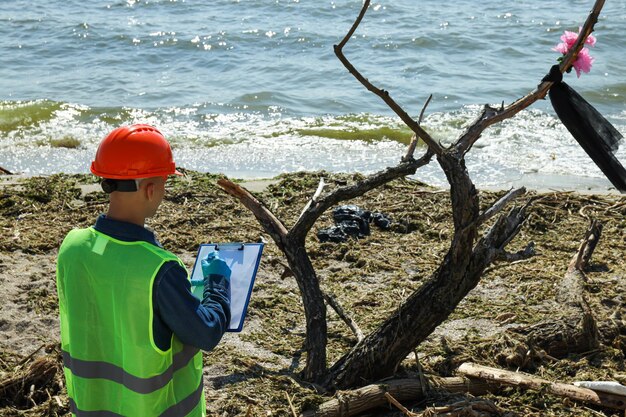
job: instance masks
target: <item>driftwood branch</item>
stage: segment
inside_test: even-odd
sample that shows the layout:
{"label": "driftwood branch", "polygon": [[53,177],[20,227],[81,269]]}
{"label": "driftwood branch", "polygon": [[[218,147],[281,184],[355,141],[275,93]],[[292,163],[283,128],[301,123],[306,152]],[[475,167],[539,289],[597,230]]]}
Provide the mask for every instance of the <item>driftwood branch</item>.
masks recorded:
{"label": "driftwood branch", "polygon": [[302,297],[304,307],[306,323],[306,339],[305,344],[307,352],[306,363],[303,373],[304,378],[309,381],[314,382],[326,375],[326,352],[327,336],[326,311],[317,276],[304,246],[304,239],[306,235],[294,238],[281,221],[266,207],[244,188],[227,179],[220,179],[217,184],[228,193],[235,197],[251,211],[265,230],[269,234],[286,257],[290,268],[294,275]]}
{"label": "driftwood branch", "polygon": [[501,198],[490,207],[481,214],[478,219],[478,223],[481,224],[500,212],[513,200],[522,195],[526,193],[525,186],[517,189],[513,189],[508,192]]}
{"label": "driftwood branch", "polygon": [[433,96],[431,93],[423,106],[418,119],[418,124],[420,124],[421,126],[426,109],[431,101],[433,97]]}
{"label": "driftwood branch", "polygon": [[[352,75],[366,88],[381,98],[427,145],[429,151],[435,155],[450,185],[450,193],[454,231],[449,250],[433,276],[416,291],[379,327],[334,364],[329,370],[326,386],[337,388],[345,388],[390,376],[403,358],[429,335],[455,309],[458,304],[478,283],[486,267],[498,257],[506,254],[505,247],[519,232],[526,218],[525,211],[526,207],[514,208],[506,215],[501,215],[483,237],[478,240],[478,225],[499,212],[521,191],[514,191],[481,216],[479,204],[479,196],[465,166],[465,155],[484,130],[492,124],[511,117],[545,95],[552,83],[544,82],[532,93],[507,107],[494,108],[486,106],[482,114],[460,137],[454,146],[444,149],[422,130],[394,100],[390,98],[389,93],[374,86],[349,62],[343,53],[343,49],[361,22],[370,2],[366,0],[358,17],[347,34],[335,49],[336,55]],[[604,2],[597,1],[582,31],[581,39],[564,60],[560,69],[564,71],[570,66],[574,55],[581,49],[585,38],[592,30]],[[527,246],[527,251],[519,253],[516,257],[528,256],[533,246]]]}
{"label": "driftwood branch", "polygon": [[433,155],[429,148],[420,159],[402,162],[396,166],[387,168],[369,176],[360,182],[335,189],[333,192],[320,198],[315,202],[309,205],[292,228],[291,232],[294,236],[303,237],[308,233],[316,221],[326,210],[340,202],[361,196],[374,189],[395,179],[402,178],[415,173],[417,169],[429,163]]}
{"label": "driftwood branch", "polygon": [[503,411],[490,400],[476,399],[466,400],[454,403],[449,405],[436,407],[429,407],[421,414],[416,417],[462,417],[469,416],[476,417],[499,416],[503,415]]}
{"label": "driftwood branch", "polygon": [[333,295],[323,290],[323,296],[325,300],[333,309],[337,314],[352,331],[356,337],[358,342],[364,339],[364,335],[360,328],[353,318],[344,311],[340,304]]}
{"label": "driftwood branch", "polygon": [[6,169],[0,166],[0,174],[7,175],[14,175],[13,173]]}
{"label": "driftwood branch", "polygon": [[[323,197],[313,199],[289,232],[271,212],[246,191],[226,180],[217,183],[241,201],[249,208],[285,254],[301,291],[307,322],[307,363],[303,372],[305,380],[323,383],[326,387],[345,388],[390,376],[405,356],[430,335],[435,328],[448,317],[458,304],[478,283],[485,269],[518,233],[525,219],[525,207],[511,209],[507,215],[500,215],[485,235],[478,240],[479,223],[497,214],[514,198],[515,191],[481,215],[478,193],[466,169],[464,156],[486,127],[512,116],[545,95],[552,83],[542,83],[536,91],[508,106],[495,109],[487,106],[480,117],[467,129],[453,147],[444,148],[437,142],[390,97],[389,93],[374,86],[344,56],[343,49],[358,27],[371,1],[365,0],[358,17],[347,34],[335,48],[336,55],[352,75],[364,86],[383,100],[415,134],[415,142],[419,137],[427,144],[427,152],[418,160],[412,159],[411,146],[400,164],[376,173],[353,185],[341,187]],[[359,196],[394,179],[413,174],[420,167],[428,163],[435,155],[449,182],[454,234],[449,249],[433,276],[408,298],[380,327],[370,334],[327,370],[325,350],[327,333],[324,298],[305,246],[306,236],[319,216],[336,203]],[[582,32],[582,41],[590,33],[604,2],[598,0]],[[580,42],[564,60],[561,70],[566,70],[583,44]]]}
{"label": "driftwood branch", "polygon": [[[306,320],[306,346],[307,350],[306,363],[303,373],[304,379],[313,382],[321,380],[327,375],[326,360],[327,329],[324,296],[319,286],[319,282],[305,246],[306,236],[317,219],[329,208],[338,202],[360,196],[373,189],[393,180],[415,173],[417,168],[429,163],[433,155],[429,149],[420,159],[402,162],[397,166],[389,168],[370,176],[356,184],[339,188],[323,198],[319,198],[322,187],[320,186],[311,200],[309,207],[304,210],[294,226],[288,230],[280,220],[266,207],[242,187],[226,179],[219,179],[218,185],[238,199],[252,212],[263,227],[271,236],[285,256],[298,285],[302,297]],[[362,334],[354,322],[344,319],[360,339]]]}
{"label": "driftwood branch", "polygon": [[251,211],[264,228],[272,237],[280,249],[284,247],[288,231],[280,220],[248,191],[244,188],[227,179],[221,178],[216,183],[225,191],[236,198],[246,207]]}
{"label": "driftwood branch", "polygon": [[[484,110],[477,120],[463,133],[455,146],[463,153],[467,152],[479,138],[482,133],[487,127],[504,120],[512,117],[538,100],[544,98],[549,90],[552,86],[553,82],[547,81],[543,81],[530,93],[514,102],[508,106],[497,109],[489,106],[485,106]],[[584,45],[585,40],[593,31],[605,2],[605,0],[597,0],[589,14],[582,28],[581,33],[576,43],[564,58],[559,67],[561,74],[569,69]]]}
{"label": "driftwood branch", "polygon": [[414,134],[413,134],[405,155],[401,160],[402,162],[406,162],[412,160],[414,157],[414,153],[416,148],[419,141],[418,137]]}
{"label": "driftwood branch", "polygon": [[499,216],[495,222],[483,237],[479,241],[476,246],[477,260],[484,256],[485,267],[494,260],[503,254],[505,246],[517,235],[526,219],[526,210],[527,206],[515,207],[510,210],[508,214]]}
{"label": "driftwood branch", "polygon": [[380,89],[375,86],[357,70],[343,54],[343,49],[354,33],[361,22],[370,4],[370,0],[365,0],[363,6],[359,15],[346,35],[338,45],[334,45],[334,50],[336,55],[350,73],[366,88],[381,98],[402,120],[418,137],[422,139],[433,152],[438,155],[443,152],[443,148],[421,127],[419,123],[413,119],[406,113],[402,107],[397,104],[387,91]]}
{"label": "driftwood branch", "polygon": [[553,357],[561,358],[571,353],[579,353],[595,349],[598,345],[600,337],[596,320],[585,295],[586,291],[585,287],[586,279],[583,269],[584,265],[588,262],[600,236],[601,224],[594,220],[587,231],[578,251],[572,258],[563,279],[558,286],[558,291],[555,300],[560,307],[553,317],[529,327],[516,330],[527,337],[527,343],[531,346],[537,346]]}
{"label": "driftwood branch", "polygon": [[580,271],[584,271],[588,265],[601,236],[603,224],[596,220],[592,220],[590,226],[581,242],[577,255],[572,259],[569,268],[574,268]]}
{"label": "driftwood branch", "polygon": [[497,260],[509,262],[515,262],[528,259],[536,255],[535,249],[534,242],[529,242],[526,247],[522,250],[512,253],[503,250],[497,253],[496,258]]}
{"label": "driftwood branch", "polygon": [[318,187],[312,197],[303,209],[300,215],[301,218],[303,214],[304,214],[311,205],[316,203],[323,190],[324,186],[326,185],[324,181],[323,177],[321,177],[319,182]]}
{"label": "driftwood branch", "polygon": [[[415,401],[425,398],[424,393],[428,391],[418,379],[396,379],[366,386],[352,391],[338,391],[335,398],[322,404],[315,410],[310,410],[303,412],[302,417],[349,417],[357,415],[374,408],[387,406],[388,400],[385,394],[389,393],[398,401]],[[489,389],[487,383],[460,377],[452,377],[448,378],[428,378],[428,384],[444,391],[459,393],[464,393],[468,392],[474,395],[485,394]]]}
{"label": "driftwood branch", "polygon": [[416,414],[411,412],[405,407],[389,393],[385,391],[385,397],[389,402],[389,403],[393,405],[402,412],[405,416],[410,417],[416,417]]}
{"label": "driftwood branch", "polygon": [[479,365],[471,363],[464,363],[458,369],[459,373],[468,377],[475,378],[484,381],[514,386],[522,388],[542,391],[559,396],[568,398],[575,401],[593,404],[604,407],[616,409],[626,410],[626,397],[616,395],[607,393],[599,392],[569,384],[551,382],[547,380],[530,375],[518,372],[513,372]]}
{"label": "driftwood branch", "polygon": [[[410,161],[414,159],[414,153],[417,146],[419,140],[416,134],[414,133],[411,139],[411,141],[407,149],[406,155],[402,158],[402,162]],[[432,99],[432,93],[426,101],[422,109],[418,120],[418,124],[421,125],[426,109]]]}

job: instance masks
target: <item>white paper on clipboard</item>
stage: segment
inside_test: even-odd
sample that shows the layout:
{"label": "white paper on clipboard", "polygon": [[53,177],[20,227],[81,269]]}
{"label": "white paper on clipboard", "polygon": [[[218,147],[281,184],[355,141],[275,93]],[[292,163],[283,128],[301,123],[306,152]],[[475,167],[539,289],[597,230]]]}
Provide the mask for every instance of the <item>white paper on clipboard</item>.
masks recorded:
{"label": "white paper on clipboard", "polygon": [[203,296],[203,275],[200,261],[206,258],[209,253],[217,251],[221,259],[225,261],[231,270],[231,320],[227,331],[238,332],[242,330],[250,298],[263,249],[264,243],[219,243],[215,244],[204,244],[200,245],[191,277],[192,283],[192,293],[201,300]]}

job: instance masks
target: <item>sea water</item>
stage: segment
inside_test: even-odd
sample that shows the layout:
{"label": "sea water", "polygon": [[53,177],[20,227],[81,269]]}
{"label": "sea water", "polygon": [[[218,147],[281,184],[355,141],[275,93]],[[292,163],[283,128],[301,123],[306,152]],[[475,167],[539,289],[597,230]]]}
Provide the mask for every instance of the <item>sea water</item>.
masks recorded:
{"label": "sea water", "polygon": [[[262,0],[0,0],[0,167],[27,174],[87,173],[98,143],[108,131],[122,124],[145,122],[157,126],[171,142],[178,166],[241,178],[264,177],[301,170],[370,173],[398,163],[412,134],[378,97],[364,89],[347,71],[333,54],[333,46],[343,38],[361,9],[362,1]],[[452,143],[478,115],[484,104],[505,105],[532,91],[560,55],[553,50],[564,30],[578,31],[594,3],[587,0],[453,1],[390,0],[373,2],[360,27],[344,49],[351,62],[373,83],[386,91],[416,119],[429,94],[434,95],[423,122],[425,129],[444,144]],[[487,129],[467,156],[468,170],[479,187],[503,188],[520,184],[528,187],[606,190],[611,186],[554,115],[548,100],[541,100],[515,117]],[[590,53],[596,60],[590,73],[577,78],[573,71],[564,78],[626,135],[626,0],[607,0],[595,30],[597,43]],[[435,161],[418,171],[416,178],[435,185],[445,185],[445,178]],[[626,165],[626,144],[616,153]]]}

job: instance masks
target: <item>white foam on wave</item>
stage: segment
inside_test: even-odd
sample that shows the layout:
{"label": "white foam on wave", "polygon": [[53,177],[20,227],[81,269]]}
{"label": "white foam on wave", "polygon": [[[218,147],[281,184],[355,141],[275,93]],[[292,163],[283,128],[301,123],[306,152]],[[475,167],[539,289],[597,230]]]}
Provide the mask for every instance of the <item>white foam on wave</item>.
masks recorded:
{"label": "white foam on wave", "polygon": [[[48,174],[57,172],[86,173],[100,140],[116,125],[131,123],[150,123],[159,127],[172,144],[178,166],[206,172],[221,173],[240,178],[269,177],[285,172],[323,170],[335,172],[354,172],[371,173],[396,164],[405,152],[405,145],[391,140],[351,140],[315,136],[316,129],[357,130],[379,129],[385,127],[400,129],[402,124],[397,118],[388,116],[360,115],[306,117],[290,117],[279,113],[217,113],[209,111],[202,105],[153,111],[134,109],[117,110],[112,113],[64,103],[50,119],[28,127],[0,133],[0,165],[12,171],[30,174]],[[468,170],[478,187],[505,188],[516,185],[525,185],[531,188],[587,188],[591,186],[608,189],[611,185],[558,120],[553,115],[538,109],[530,109],[487,129],[466,157]],[[451,144],[480,113],[480,106],[467,106],[458,111],[434,113],[424,119],[423,127],[444,144]],[[445,177],[434,159],[431,164],[419,170],[416,177],[432,185],[446,186]],[[80,146],[74,150],[50,146],[50,139],[68,137],[80,139]],[[626,133],[626,111],[610,117],[622,134]],[[626,145],[622,145],[616,156],[626,164]]]}

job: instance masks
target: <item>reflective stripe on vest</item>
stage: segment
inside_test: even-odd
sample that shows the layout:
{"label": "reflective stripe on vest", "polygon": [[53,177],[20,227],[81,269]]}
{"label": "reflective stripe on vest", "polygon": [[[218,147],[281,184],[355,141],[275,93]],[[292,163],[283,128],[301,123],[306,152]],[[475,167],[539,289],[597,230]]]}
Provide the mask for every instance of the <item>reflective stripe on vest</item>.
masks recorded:
{"label": "reflective stripe on vest", "polygon": [[71,231],[59,249],[57,272],[62,350],[67,387],[72,413],[78,416],[110,417],[131,416],[153,417],[204,416],[206,412],[202,384],[202,355],[198,349],[182,344],[174,334],[169,350],[161,351],[154,342],[152,331],[153,319],[152,290],[154,278],[164,263],[170,261],[182,262],[173,254],[146,242],[121,242],[90,228]]}
{"label": "reflective stripe on vest", "polygon": [[[202,382],[197,389],[186,398],[166,410],[157,417],[174,417],[185,416],[194,410],[202,399],[203,389]],[[85,411],[77,409],[75,402],[70,398],[69,400],[70,410],[72,414],[74,414],[78,417],[125,417],[121,415],[110,411],[100,410],[102,411]]]}
{"label": "reflective stripe on vest", "polygon": [[185,345],[182,350],[173,356],[172,365],[162,373],[151,377],[143,378],[137,377],[127,372],[122,368],[110,363],[101,361],[88,361],[72,358],[69,352],[62,351],[63,362],[65,367],[69,368],[73,375],[84,378],[98,378],[110,380],[123,385],[128,389],[141,394],[147,394],[162,388],[172,380],[174,373],[187,365],[199,351],[198,349]]}

